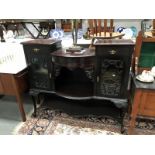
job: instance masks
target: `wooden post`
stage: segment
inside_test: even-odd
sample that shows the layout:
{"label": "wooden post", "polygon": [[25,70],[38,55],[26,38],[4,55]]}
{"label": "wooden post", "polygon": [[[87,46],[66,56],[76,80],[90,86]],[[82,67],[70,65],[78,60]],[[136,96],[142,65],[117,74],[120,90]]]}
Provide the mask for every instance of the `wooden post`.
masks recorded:
{"label": "wooden post", "polygon": [[153,27],[152,36],[155,36],[155,19],[153,19]]}

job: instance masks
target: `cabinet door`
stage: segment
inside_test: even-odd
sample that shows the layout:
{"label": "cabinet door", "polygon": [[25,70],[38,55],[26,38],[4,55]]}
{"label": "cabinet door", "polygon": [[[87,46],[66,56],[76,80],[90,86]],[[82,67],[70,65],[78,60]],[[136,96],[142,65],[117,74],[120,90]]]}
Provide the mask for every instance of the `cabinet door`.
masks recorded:
{"label": "cabinet door", "polygon": [[106,97],[110,97],[126,99],[128,96],[128,92],[129,72],[131,64],[131,58],[133,49],[133,45],[114,45],[110,44],[110,46],[103,46],[101,45],[96,47],[96,75],[97,85],[96,89],[97,95]]}
{"label": "cabinet door", "polygon": [[52,74],[52,59],[50,53],[50,48],[49,46],[31,45],[25,45],[24,48],[26,54],[28,65],[29,63],[29,76],[30,88],[33,89],[49,90],[53,90],[54,84],[53,85]]}
{"label": "cabinet door", "polygon": [[124,65],[123,61],[122,61],[119,59],[112,59],[101,57],[98,59],[99,66],[97,70],[97,94],[101,96],[108,97],[121,97],[122,94],[121,89],[122,80]]}

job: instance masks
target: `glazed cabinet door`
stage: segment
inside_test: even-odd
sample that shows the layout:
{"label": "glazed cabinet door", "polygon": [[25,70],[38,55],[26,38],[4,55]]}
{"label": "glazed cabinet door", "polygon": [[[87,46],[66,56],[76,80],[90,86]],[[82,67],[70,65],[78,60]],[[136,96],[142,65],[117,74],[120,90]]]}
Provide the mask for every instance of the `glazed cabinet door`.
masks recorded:
{"label": "glazed cabinet door", "polygon": [[31,89],[51,90],[53,90],[54,87],[52,75],[52,69],[53,69],[51,61],[50,48],[49,46],[37,45],[24,45],[24,49],[26,54],[27,62],[29,66],[29,80]]}
{"label": "glazed cabinet door", "polygon": [[28,66],[29,66],[29,77],[30,89],[38,89],[39,91],[43,90],[44,91],[53,91],[54,89],[54,85],[53,69],[52,62],[51,53],[61,48],[61,40],[45,39],[34,39],[36,40],[25,41],[27,42],[22,42]]}
{"label": "glazed cabinet door", "polygon": [[131,63],[131,58],[133,50],[133,44],[132,46],[128,45],[115,45],[109,44],[111,45],[100,46],[102,45],[97,46],[96,49],[96,83],[97,81],[96,88],[96,93],[98,96],[109,97],[126,99],[128,94],[128,90],[129,75]]}

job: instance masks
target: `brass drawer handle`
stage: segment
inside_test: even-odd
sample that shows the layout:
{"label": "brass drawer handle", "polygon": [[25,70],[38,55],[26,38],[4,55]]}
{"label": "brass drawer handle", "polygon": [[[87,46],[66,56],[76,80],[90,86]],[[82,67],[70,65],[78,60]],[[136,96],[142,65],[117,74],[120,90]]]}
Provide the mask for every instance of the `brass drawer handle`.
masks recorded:
{"label": "brass drawer handle", "polygon": [[50,80],[52,78],[52,74],[50,72],[49,74]]}
{"label": "brass drawer handle", "polygon": [[116,54],[117,51],[116,50],[112,50],[108,52],[113,55]]}
{"label": "brass drawer handle", "polygon": [[135,75],[139,74],[138,73],[138,61],[139,61],[137,56],[136,58],[135,56]]}
{"label": "brass drawer handle", "polygon": [[135,64],[138,65],[138,57],[135,57]]}
{"label": "brass drawer handle", "polygon": [[35,52],[39,52],[41,50],[37,48],[34,48],[33,51]]}

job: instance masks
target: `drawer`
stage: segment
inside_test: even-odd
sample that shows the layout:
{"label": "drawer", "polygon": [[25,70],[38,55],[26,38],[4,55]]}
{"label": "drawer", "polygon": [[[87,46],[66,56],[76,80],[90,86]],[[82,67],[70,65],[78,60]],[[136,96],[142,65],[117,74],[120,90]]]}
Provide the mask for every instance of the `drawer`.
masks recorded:
{"label": "drawer", "polygon": [[32,64],[47,65],[49,62],[50,64],[51,59],[50,50],[51,52],[51,47],[49,46],[41,45],[43,46],[39,45],[24,45],[24,50],[26,58],[28,65]]}
{"label": "drawer", "polygon": [[38,55],[43,54],[41,55],[48,54],[50,51],[50,46],[36,45],[24,45],[24,51],[27,56],[34,55]]}
{"label": "drawer", "polygon": [[61,57],[53,56],[52,58],[52,62],[58,65],[70,68],[74,68],[81,67],[79,68],[88,67],[94,66],[94,57],[84,57],[86,58],[82,57],[73,57],[75,58],[69,57]]}
{"label": "drawer", "polygon": [[132,51],[133,53],[133,48],[130,48],[132,47],[126,45],[122,46],[118,46],[114,45],[116,46],[112,45],[114,46],[104,46],[104,49],[103,46],[97,46],[96,49],[97,47],[96,54],[98,56],[109,56],[113,57],[114,56],[118,56],[122,55],[123,57],[123,55],[128,56],[126,55],[131,55]]}
{"label": "drawer", "polygon": [[61,43],[60,45],[58,44],[47,45],[43,45],[39,44],[40,45],[36,44],[31,44],[29,45],[24,45],[23,48],[24,46],[24,51],[26,54],[30,54],[30,53],[35,55],[40,54],[38,55],[43,54],[49,54],[54,51],[55,51],[60,48],[61,48]]}

